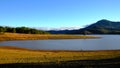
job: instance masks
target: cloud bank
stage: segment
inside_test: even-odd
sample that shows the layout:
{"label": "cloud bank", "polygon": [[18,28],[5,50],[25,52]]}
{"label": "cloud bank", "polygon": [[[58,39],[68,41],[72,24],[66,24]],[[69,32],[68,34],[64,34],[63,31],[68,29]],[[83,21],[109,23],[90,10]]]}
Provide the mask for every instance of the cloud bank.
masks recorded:
{"label": "cloud bank", "polygon": [[80,29],[80,27],[76,26],[74,27],[62,27],[56,28],[48,27],[50,28],[46,27],[37,27],[36,29],[48,31],[51,30],[73,30]]}

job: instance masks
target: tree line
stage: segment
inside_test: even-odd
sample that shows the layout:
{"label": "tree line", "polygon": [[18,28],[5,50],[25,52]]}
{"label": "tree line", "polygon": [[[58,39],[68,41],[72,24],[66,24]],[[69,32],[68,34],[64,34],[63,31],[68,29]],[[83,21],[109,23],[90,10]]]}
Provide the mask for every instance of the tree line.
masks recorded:
{"label": "tree line", "polygon": [[12,27],[4,26],[0,26],[0,33],[10,32],[11,33],[19,33],[32,34],[49,34],[49,32],[41,31],[43,30],[38,30],[33,28],[25,27]]}

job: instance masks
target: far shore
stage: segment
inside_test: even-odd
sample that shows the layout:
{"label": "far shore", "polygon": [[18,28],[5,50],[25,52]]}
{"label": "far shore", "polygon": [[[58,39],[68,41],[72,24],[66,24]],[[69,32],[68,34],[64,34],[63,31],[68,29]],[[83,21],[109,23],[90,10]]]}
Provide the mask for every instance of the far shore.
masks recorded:
{"label": "far shore", "polygon": [[92,36],[88,36],[82,35],[84,36],[73,35],[59,34],[27,34],[13,33],[3,33],[5,34],[0,34],[0,41],[5,41],[18,40],[42,40],[55,39],[90,39],[101,38],[99,37]]}

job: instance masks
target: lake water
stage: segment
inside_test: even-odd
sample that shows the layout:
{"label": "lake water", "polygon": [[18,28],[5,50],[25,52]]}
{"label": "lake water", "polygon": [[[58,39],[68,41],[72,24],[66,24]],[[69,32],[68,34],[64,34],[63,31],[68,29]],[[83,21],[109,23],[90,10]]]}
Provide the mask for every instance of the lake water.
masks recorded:
{"label": "lake water", "polygon": [[6,41],[0,42],[0,46],[14,46],[26,48],[32,49],[47,50],[109,50],[113,49],[112,50],[116,49],[120,49],[120,35],[94,35],[96,36],[103,37],[99,39],[72,39],[56,40],[33,40],[17,41]]}

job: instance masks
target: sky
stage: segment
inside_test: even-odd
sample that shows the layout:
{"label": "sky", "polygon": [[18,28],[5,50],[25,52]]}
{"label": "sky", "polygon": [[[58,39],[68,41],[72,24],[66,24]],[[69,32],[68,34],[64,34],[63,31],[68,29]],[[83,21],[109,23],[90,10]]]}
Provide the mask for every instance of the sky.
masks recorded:
{"label": "sky", "polygon": [[57,28],[62,29],[75,29],[85,27],[87,25],[94,23],[99,20],[104,19],[110,20],[113,21],[120,21],[120,0],[0,0],[0,25],[3,26],[7,26],[18,27],[22,26],[31,27],[35,27],[39,28],[48,29],[53,28],[53,29]]}

